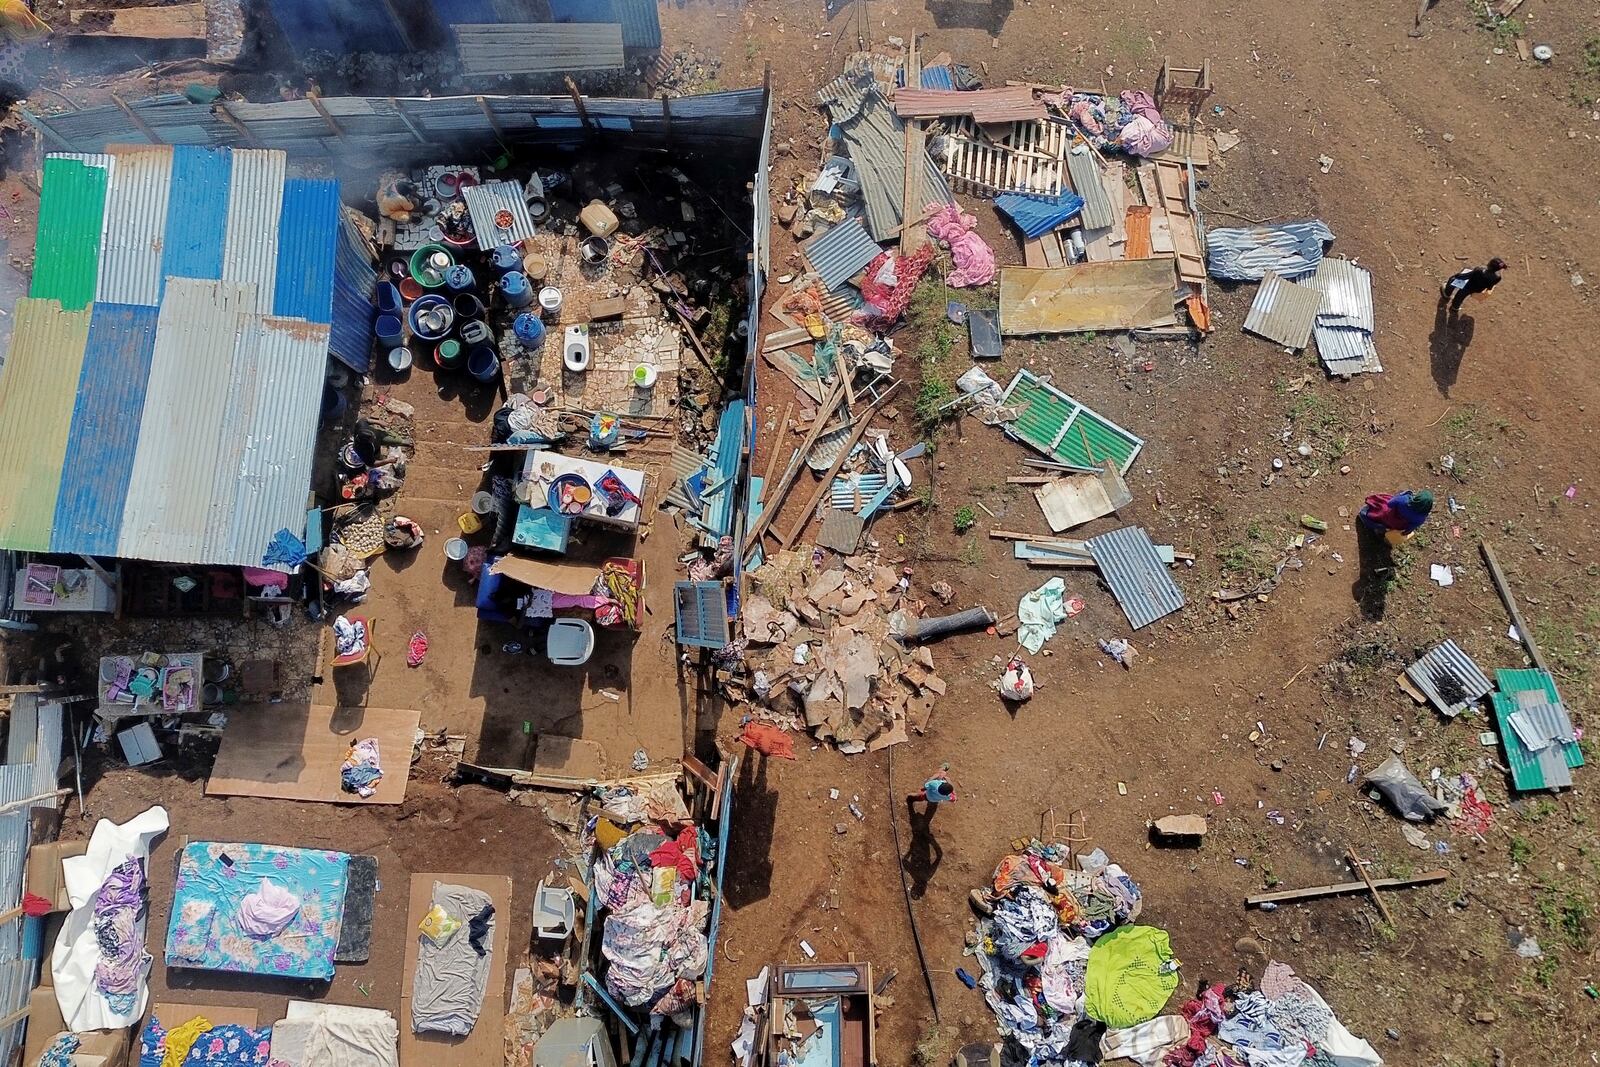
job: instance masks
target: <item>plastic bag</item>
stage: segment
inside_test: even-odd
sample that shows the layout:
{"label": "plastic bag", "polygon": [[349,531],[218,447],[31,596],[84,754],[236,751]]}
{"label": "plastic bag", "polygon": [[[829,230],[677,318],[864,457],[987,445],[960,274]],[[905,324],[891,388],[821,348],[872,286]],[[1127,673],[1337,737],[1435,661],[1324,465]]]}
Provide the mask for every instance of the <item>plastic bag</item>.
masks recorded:
{"label": "plastic bag", "polygon": [[1029,700],[1034,692],[1034,683],[1031,671],[1020,658],[1013,658],[1007,665],[1006,669],[998,685],[999,693],[1004,700],[1020,703]]}
{"label": "plastic bag", "polygon": [[419,924],[419,930],[437,946],[445,945],[462,924],[447,912],[441,904],[434,903]]}
{"label": "plastic bag", "polygon": [[1399,815],[1411,822],[1431,821],[1447,810],[1448,805],[1432,796],[1417,777],[1394,754],[1366,776],[1365,781],[1376,788]]}

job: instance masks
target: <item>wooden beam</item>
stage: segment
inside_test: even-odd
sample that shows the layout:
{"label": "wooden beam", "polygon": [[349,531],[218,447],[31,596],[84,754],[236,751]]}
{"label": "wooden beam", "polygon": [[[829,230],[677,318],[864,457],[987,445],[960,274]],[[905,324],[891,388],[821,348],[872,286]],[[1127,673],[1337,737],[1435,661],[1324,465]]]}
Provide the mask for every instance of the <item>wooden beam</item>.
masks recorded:
{"label": "wooden beam", "polygon": [[777,459],[793,413],[794,405],[794,400],[790,399],[779,423],[772,449],[764,472],[763,485],[763,495],[769,490],[775,470]]}
{"label": "wooden beam", "polygon": [[571,76],[566,76],[565,82],[585,130],[592,134],[594,130],[582,95]]}
{"label": "wooden beam", "polygon": [[842,384],[836,382],[820,404],[812,427],[776,487],[766,487],[767,498],[753,528],[748,532],[741,550],[741,556],[748,556],[776,517],[777,512],[800,469],[805,465],[806,456],[824,430],[843,393]]}
{"label": "wooden beam", "polygon": [[1441,869],[1427,872],[1412,878],[1367,879],[1363,881],[1340,883],[1290,890],[1276,891],[1245,897],[1246,907],[1292,902],[1385,889],[1402,889],[1439,883],[1448,879],[1449,872]]}
{"label": "wooden beam", "polygon": [[226,101],[218,100],[214,106],[214,113],[243,136],[249,144],[259,147],[261,142],[246,125],[232,113]]}
{"label": "wooden beam", "polygon": [[110,586],[115,593],[120,587],[117,577],[89,555],[80,555],[80,559]]}
{"label": "wooden beam", "polygon": [[388,97],[388,101],[398,116],[419,144],[428,144],[427,140],[418,129],[407,112],[402,102],[398,98]]}
{"label": "wooden beam", "polygon": [[505,140],[503,132],[490,104],[485,97],[480,95],[475,98],[502,150],[509,153],[510,149]]}
{"label": "wooden beam", "polygon": [[1485,540],[1479,540],[1480,551],[1488,567],[1495,587],[1535,667],[1550,674],[1549,668],[1536,643],[1534,636],[1524,621],[1505,575],[1501,569],[1493,549]]}
{"label": "wooden beam", "polygon": [[307,91],[306,96],[307,100],[318,114],[331,132],[337,137],[342,140],[346,137],[339,123],[330,115],[317,92]]}
{"label": "wooden beam", "polygon": [[671,100],[669,96],[663,95],[660,99],[665,130],[665,137],[669,147],[673,141],[673,123],[671,109]]}
{"label": "wooden beam", "polygon": [[1378,893],[1377,889],[1365,868],[1365,861],[1360,858],[1352,847],[1347,849],[1347,859],[1363,882],[1385,921],[1391,928],[1396,925],[1392,914]]}
{"label": "wooden beam", "polygon": [[[899,251],[901,256],[908,255],[926,241],[926,231],[921,221],[909,221],[925,210],[922,186],[924,166],[923,161],[926,156],[924,127],[921,119],[909,118],[904,121],[904,165],[902,211],[903,226],[899,238]],[[916,88],[920,86],[920,64],[918,58],[917,35],[913,32],[910,36],[906,54],[905,80],[908,87]]]}
{"label": "wooden beam", "polygon": [[778,536],[781,548],[787,548],[799,535],[810,521],[817,504],[831,488],[831,484],[848,459],[855,445],[865,433],[876,413],[900,387],[901,382],[897,380],[863,413],[828,470],[819,482],[802,510],[796,523],[787,534]]}
{"label": "wooden beam", "polygon": [[118,94],[112,92],[111,97],[113,102],[152,144],[157,145],[167,144]]}

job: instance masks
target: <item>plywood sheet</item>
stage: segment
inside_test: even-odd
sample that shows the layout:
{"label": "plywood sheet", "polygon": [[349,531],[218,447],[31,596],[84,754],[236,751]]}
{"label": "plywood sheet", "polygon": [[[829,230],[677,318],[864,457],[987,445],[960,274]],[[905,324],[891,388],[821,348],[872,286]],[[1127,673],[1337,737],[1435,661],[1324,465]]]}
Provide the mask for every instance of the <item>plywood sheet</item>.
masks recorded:
{"label": "plywood sheet", "polygon": [[[512,880],[507,876],[439,873],[417,873],[411,877],[407,919],[403,931],[407,938],[400,1009],[397,1013],[400,1033],[399,1046],[401,1067],[475,1067],[502,1062],[503,1019],[505,1012],[506,974],[511,924]],[[488,984],[479,1016],[471,1033],[462,1037],[431,1033],[418,1035],[411,1029],[411,1008],[421,935],[418,928],[429,905],[435,881],[472,888],[489,895],[496,911]]]}
{"label": "plywood sheet", "polygon": [[1079,264],[1051,269],[1005,267],[1001,274],[1000,312],[1002,333],[1006,336],[1105,330],[1121,330],[1176,324],[1173,265],[1169,258]]}
{"label": "plywood sheet", "polygon": [[504,576],[534,588],[540,588],[567,595],[582,596],[591,593],[600,572],[599,565],[539,560],[507,555],[498,560],[489,568],[492,574]]}
{"label": "plywood sheet", "polygon": [[[336,708],[300,703],[232,707],[206,790],[207,795],[244,796],[354,804],[399,804],[404,800],[419,715],[418,711],[382,708]],[[371,799],[341,790],[339,769],[351,744],[366,737],[377,737],[383,776]]]}

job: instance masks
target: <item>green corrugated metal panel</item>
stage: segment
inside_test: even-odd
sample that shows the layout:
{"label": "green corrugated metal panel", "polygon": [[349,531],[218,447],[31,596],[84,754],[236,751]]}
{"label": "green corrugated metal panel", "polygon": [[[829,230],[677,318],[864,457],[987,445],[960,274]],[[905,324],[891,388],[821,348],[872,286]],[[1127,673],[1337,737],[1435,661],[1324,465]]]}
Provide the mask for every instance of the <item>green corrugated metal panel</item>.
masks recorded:
{"label": "green corrugated metal panel", "polygon": [[30,291],[31,297],[58,300],[67,311],[80,310],[95,298],[107,187],[110,166],[79,158],[52,155],[44,161],[42,195],[36,239],[36,258]]}
{"label": "green corrugated metal panel", "polygon": [[1060,462],[1087,467],[1099,466],[1107,460],[1114,460],[1120,472],[1126,473],[1144,443],[1141,439],[1099,415],[1026,370],[1020,370],[1006,391],[1006,404],[1020,409],[1017,419],[1005,427],[1009,434]]}
{"label": "green corrugated metal panel", "polygon": [[[1506,715],[1516,711],[1517,703],[1514,694],[1525,691],[1542,691],[1550,703],[1564,705],[1552,675],[1536,668],[1520,669],[1497,669],[1495,673],[1496,686],[1500,692],[1495,693],[1497,714],[1500,707],[1498,698],[1505,693],[1508,703]],[[1563,745],[1563,754],[1568,767],[1573,768],[1585,766],[1580,746],[1576,742]]]}
{"label": "green corrugated metal panel", "polygon": [[[90,323],[90,310],[64,310],[58,302],[26,298],[17,301],[12,344],[0,377],[0,547],[26,551],[48,551],[67,444]],[[88,276],[91,293],[95,276],[92,268]]]}

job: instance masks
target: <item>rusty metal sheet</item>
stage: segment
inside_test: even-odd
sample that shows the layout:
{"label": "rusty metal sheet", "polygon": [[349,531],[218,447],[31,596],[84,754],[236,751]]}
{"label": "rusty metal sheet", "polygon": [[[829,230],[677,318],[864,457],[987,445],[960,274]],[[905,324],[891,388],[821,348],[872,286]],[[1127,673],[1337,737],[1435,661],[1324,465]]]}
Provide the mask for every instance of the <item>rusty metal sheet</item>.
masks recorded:
{"label": "rusty metal sheet", "polygon": [[1010,86],[976,91],[939,90],[900,88],[894,94],[895,111],[902,118],[934,118],[947,116],[970,115],[978,124],[1039,120],[1046,118],[1046,106],[1035,98],[1032,88],[1027,86]]}
{"label": "rusty metal sheet", "polygon": [[1000,313],[1002,334],[1006,336],[1109,330],[1124,330],[1176,324],[1174,297],[1175,278],[1172,258],[1152,259],[1090,263],[1046,269],[1006,267],[1001,272]]}

